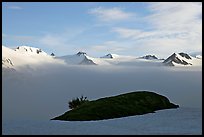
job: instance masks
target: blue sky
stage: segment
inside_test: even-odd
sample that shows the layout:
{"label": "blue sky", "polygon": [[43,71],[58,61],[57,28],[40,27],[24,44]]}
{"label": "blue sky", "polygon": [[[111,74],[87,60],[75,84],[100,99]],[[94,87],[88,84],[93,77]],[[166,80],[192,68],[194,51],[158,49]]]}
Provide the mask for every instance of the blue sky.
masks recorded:
{"label": "blue sky", "polygon": [[166,57],[175,52],[197,52],[202,50],[202,3],[191,2],[181,3],[175,3],[167,2],[163,3],[157,2],[148,3],[138,2],[61,2],[16,2],[2,2],[2,33],[3,45],[9,47],[16,47],[22,45],[26,45],[40,48],[48,53],[54,52],[58,56],[70,54],[74,54],[79,51],[84,51],[91,56],[99,57],[109,53],[140,56],[147,54],[155,54],[160,57]]}

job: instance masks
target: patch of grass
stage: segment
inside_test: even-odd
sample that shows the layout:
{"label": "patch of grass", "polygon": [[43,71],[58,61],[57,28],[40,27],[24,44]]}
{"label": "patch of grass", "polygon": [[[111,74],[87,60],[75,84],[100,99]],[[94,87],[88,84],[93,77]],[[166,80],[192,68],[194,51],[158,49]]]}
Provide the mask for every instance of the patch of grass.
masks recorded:
{"label": "patch of grass", "polygon": [[178,108],[179,106],[172,103],[164,96],[157,94],[153,92],[145,91],[136,91],[138,92],[133,92],[119,95],[117,96],[107,97],[91,101],[86,102],[76,108],[66,112],[62,115],[54,118],[51,120],[56,120],[77,121],[99,120],[117,118],[136,115],[140,115],[148,113],[154,113],[154,111],[163,109]]}

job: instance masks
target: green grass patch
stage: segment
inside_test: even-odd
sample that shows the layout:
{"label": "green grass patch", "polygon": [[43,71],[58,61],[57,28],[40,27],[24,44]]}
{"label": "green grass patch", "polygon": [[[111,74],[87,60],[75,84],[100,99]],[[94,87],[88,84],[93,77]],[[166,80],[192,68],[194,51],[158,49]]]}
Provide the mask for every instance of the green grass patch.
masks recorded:
{"label": "green grass patch", "polygon": [[99,120],[117,118],[136,115],[140,115],[149,113],[153,113],[157,110],[167,109],[174,108],[178,108],[179,106],[172,103],[171,103],[167,97],[163,96],[153,92],[145,91],[135,91],[137,92],[133,92],[119,95],[115,96],[102,98],[95,100],[86,102],[74,109],[70,110],[59,116],[52,119],[50,120],[55,120],[76,121],[80,121]]}

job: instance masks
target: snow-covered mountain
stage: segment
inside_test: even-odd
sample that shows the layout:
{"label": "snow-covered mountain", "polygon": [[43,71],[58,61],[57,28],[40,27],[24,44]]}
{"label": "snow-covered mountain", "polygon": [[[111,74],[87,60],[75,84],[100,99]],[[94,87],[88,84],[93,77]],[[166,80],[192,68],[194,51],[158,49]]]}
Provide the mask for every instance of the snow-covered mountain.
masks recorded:
{"label": "snow-covered mountain", "polygon": [[96,65],[96,63],[90,58],[92,57],[89,57],[85,52],[81,52],[82,51],[78,52],[79,53],[73,55],[69,55],[58,57],[56,58],[63,60],[68,64],[72,64],[72,65],[74,64],[75,65],[79,64],[84,65]]}
{"label": "snow-covered mountain", "polygon": [[53,56],[49,55],[45,52],[38,48],[26,46],[20,46],[15,49],[13,49],[6,47],[2,45],[2,67],[5,68],[10,68],[17,69],[21,67],[30,67],[34,68],[35,66],[44,65],[48,63],[51,64],[63,64],[63,61],[55,59]]}
{"label": "snow-covered mountain", "polygon": [[151,60],[154,59],[159,59],[154,55],[144,55],[146,56],[139,57],[139,58]]}
{"label": "snow-covered mountain", "polygon": [[38,48],[26,46],[20,46],[15,49],[11,49],[2,45],[2,67],[5,68],[9,68],[16,69],[24,67],[28,68],[32,68],[32,69],[38,66],[47,66],[47,64],[62,65],[66,65],[64,66],[71,65],[104,65],[125,66],[165,66],[163,65],[170,66],[202,66],[202,56],[197,55],[194,57],[185,53],[175,53],[170,56],[165,60],[159,59],[155,55],[151,55],[151,54],[140,57],[130,56],[126,56],[114,54],[108,54],[102,57],[93,57],[89,56],[86,52],[81,51],[73,55],[69,55],[58,57],[54,56],[54,54],[50,55]]}
{"label": "snow-covered mountain", "polygon": [[195,66],[202,65],[202,60],[191,56],[186,53],[180,52],[182,53],[174,53],[162,62],[164,63],[164,64],[168,66],[192,66],[190,65]]}
{"label": "snow-covered mountain", "polygon": [[110,54],[110,53],[100,58],[111,58],[109,59],[117,58],[120,56],[116,54]]}
{"label": "snow-covered mountain", "polygon": [[28,54],[33,55],[31,54],[36,55],[34,54],[43,55],[49,55],[47,53],[43,51],[39,48],[32,47],[28,46],[19,46],[14,50],[23,54]]}

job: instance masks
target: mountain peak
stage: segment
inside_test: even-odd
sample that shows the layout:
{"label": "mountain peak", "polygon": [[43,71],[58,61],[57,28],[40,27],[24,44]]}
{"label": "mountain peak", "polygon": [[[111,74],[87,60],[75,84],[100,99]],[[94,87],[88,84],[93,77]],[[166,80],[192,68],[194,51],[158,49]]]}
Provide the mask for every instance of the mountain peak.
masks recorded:
{"label": "mountain peak", "polygon": [[149,55],[151,54],[140,57],[140,58],[147,59],[151,59],[149,60],[154,59],[159,59],[154,55]]}
{"label": "mountain peak", "polygon": [[119,57],[120,56],[116,54],[112,54],[110,53],[100,58],[110,58],[111,59]]}
{"label": "mountain peak", "polygon": [[175,64],[187,65],[191,65],[193,64],[188,61],[192,59],[188,54],[182,52],[180,53],[174,53],[165,60],[162,62],[165,63],[167,65],[171,66],[175,66]]}
{"label": "mountain peak", "polygon": [[80,56],[83,55],[87,55],[86,52],[83,52],[79,51],[76,55]]}
{"label": "mountain peak", "polygon": [[96,65],[98,64],[94,63],[94,61],[90,59],[88,59],[85,55],[85,58],[78,64],[85,65]]}
{"label": "mountain peak", "polygon": [[109,54],[106,55],[100,58],[111,58],[112,60],[113,56],[113,55],[109,53]]}

